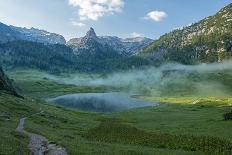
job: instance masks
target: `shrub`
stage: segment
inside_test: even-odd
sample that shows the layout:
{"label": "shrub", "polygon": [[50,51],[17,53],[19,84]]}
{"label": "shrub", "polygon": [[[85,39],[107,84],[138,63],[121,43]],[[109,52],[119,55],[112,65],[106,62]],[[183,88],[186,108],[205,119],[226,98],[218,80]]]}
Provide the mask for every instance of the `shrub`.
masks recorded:
{"label": "shrub", "polygon": [[232,111],[229,112],[224,114],[223,117],[224,115],[224,120],[228,121],[226,120],[232,120]]}

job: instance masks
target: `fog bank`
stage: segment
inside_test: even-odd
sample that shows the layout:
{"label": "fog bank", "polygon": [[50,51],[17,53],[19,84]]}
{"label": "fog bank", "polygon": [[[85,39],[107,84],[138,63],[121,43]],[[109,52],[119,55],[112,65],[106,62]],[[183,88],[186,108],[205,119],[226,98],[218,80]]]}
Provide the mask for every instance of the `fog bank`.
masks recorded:
{"label": "fog bank", "polygon": [[205,96],[226,96],[231,95],[232,72],[232,61],[226,61],[221,63],[206,64],[194,65],[170,64],[163,65],[159,67],[150,67],[138,70],[132,70],[120,72],[104,75],[91,75],[75,74],[68,77],[49,77],[49,78],[62,83],[69,84],[91,86],[101,86],[112,87],[120,89],[120,91],[132,94],[146,95],[161,96],[177,96],[175,95],[184,96],[196,95]]}

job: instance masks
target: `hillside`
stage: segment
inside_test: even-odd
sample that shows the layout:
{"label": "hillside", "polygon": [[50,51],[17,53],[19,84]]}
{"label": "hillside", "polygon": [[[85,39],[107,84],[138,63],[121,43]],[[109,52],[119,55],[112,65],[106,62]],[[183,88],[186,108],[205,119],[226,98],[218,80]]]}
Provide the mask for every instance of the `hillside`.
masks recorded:
{"label": "hillside", "polygon": [[80,49],[76,51],[64,45],[50,45],[52,44],[46,45],[40,43],[25,41],[14,41],[4,44],[0,44],[0,61],[5,69],[9,70],[21,68],[32,69],[37,69],[56,74],[58,73],[77,72],[110,72],[120,70],[130,69],[134,67],[139,67],[148,64],[147,60],[134,56],[129,57],[121,55],[107,46],[104,46],[95,41],[90,38],[86,40],[86,47]]}
{"label": "hillside", "polygon": [[13,85],[11,80],[7,77],[1,67],[0,68],[0,91],[3,91],[10,94],[17,96],[19,96],[16,91]]}
{"label": "hillside", "polygon": [[[35,133],[44,136],[53,143],[58,144],[65,148],[70,155],[83,154],[126,154],[124,155],[139,154],[157,155],[164,154],[182,155],[227,154],[232,150],[231,137],[232,136],[231,129],[231,121],[223,121],[223,114],[229,111],[231,107],[231,98],[224,97],[220,98],[196,97],[185,97],[175,98],[165,97],[157,98],[149,96],[142,98],[155,102],[159,101],[166,103],[159,106],[135,109],[118,113],[113,113],[109,114],[86,112],[78,110],[70,109],[46,103],[43,98],[69,93],[104,92],[102,88],[95,88],[79,86],[61,84],[51,80],[45,79],[39,73],[26,71],[28,72],[13,72],[9,73],[10,77],[14,79],[17,85],[23,86],[26,98],[22,99],[5,94],[0,96],[0,150],[1,154],[28,154],[29,150],[27,149],[29,141],[26,135],[16,132],[15,129],[21,116],[28,117],[24,128],[28,132]],[[39,100],[28,96],[39,97]],[[195,105],[191,103],[198,101]]]}
{"label": "hillside", "polygon": [[213,16],[208,17],[197,23],[191,25],[182,29],[175,30],[170,33],[165,34],[149,46],[144,49],[139,53],[142,57],[146,57],[154,62],[167,62],[173,61],[186,64],[208,63],[215,62],[219,62],[223,60],[231,57],[232,53],[232,3],[221,10]]}
{"label": "hillside", "polygon": [[4,68],[8,70],[10,69],[21,68],[33,68],[50,72],[51,73],[58,73],[65,70],[67,71],[76,69],[75,68],[76,58],[72,51],[73,50],[69,48],[64,45],[45,45],[41,43],[32,42],[24,41],[15,41],[7,43],[3,44],[0,44],[0,59]]}

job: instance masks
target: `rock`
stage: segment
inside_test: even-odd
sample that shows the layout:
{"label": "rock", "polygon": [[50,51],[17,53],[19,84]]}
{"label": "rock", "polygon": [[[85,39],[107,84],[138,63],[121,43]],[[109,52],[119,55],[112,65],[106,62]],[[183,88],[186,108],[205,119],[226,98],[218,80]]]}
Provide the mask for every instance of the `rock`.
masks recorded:
{"label": "rock", "polygon": [[10,94],[14,95],[18,97],[22,97],[21,98],[23,97],[21,96],[16,92],[15,88],[12,83],[11,81],[5,74],[1,67],[0,68],[0,90]]}

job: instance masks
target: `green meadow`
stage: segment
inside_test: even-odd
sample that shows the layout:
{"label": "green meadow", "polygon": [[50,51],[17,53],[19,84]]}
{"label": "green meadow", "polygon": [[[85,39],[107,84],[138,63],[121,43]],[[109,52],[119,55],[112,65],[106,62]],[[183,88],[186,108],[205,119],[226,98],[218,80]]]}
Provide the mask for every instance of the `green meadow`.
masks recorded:
{"label": "green meadow", "polygon": [[[103,113],[87,112],[76,109],[71,109],[51,104],[45,102],[44,98],[73,93],[106,92],[113,90],[114,88],[69,85],[46,79],[42,76],[37,78],[32,78],[35,74],[13,72],[15,73],[8,73],[18,87],[20,91],[26,97],[23,99],[15,97],[2,93],[0,96],[0,150],[1,154],[28,154],[28,139],[25,135],[15,132],[20,117],[28,117],[25,125],[26,131],[39,134],[47,137],[50,141],[58,144],[66,148],[67,152],[72,155],[81,154],[125,154],[132,155],[139,154],[175,155],[188,154],[192,155],[207,154],[230,154],[232,149],[232,120],[225,120],[224,115],[232,110],[232,98],[228,97],[206,97],[192,96],[188,97],[166,96],[159,97],[151,96],[134,96],[138,98],[156,103],[158,102],[159,106],[141,108],[115,113]],[[35,114],[41,111],[42,109],[43,113]]]}

